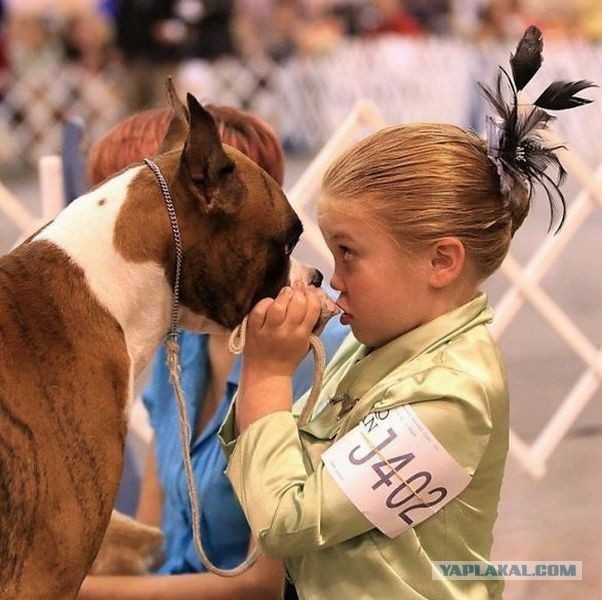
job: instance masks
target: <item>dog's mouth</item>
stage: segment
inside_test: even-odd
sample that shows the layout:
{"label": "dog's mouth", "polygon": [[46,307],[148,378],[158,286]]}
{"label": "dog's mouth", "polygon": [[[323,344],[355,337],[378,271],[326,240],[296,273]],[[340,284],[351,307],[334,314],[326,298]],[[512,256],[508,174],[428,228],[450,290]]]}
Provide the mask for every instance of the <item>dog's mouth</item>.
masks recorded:
{"label": "dog's mouth", "polygon": [[340,323],[343,325],[351,325],[353,319],[351,315],[347,313],[343,312],[340,316]]}
{"label": "dog's mouth", "polygon": [[321,333],[330,319],[341,312],[340,308],[336,304],[326,293],[322,288],[317,288],[321,294],[321,312],[319,318],[313,331],[317,336]]}
{"label": "dog's mouth", "polygon": [[270,298],[275,299],[282,288],[287,285],[286,280],[283,279],[281,283],[275,285],[273,284],[264,286],[256,292],[251,301],[247,311],[243,315],[248,313],[259,301],[265,298]]}

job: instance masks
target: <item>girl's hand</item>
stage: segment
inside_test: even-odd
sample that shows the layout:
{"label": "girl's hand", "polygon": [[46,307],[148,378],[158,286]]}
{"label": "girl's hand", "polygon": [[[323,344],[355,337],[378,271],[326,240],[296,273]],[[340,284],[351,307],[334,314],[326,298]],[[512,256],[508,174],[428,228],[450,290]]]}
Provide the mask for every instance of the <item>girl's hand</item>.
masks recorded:
{"label": "girl's hand", "polygon": [[275,299],[267,298],[260,301],[250,313],[247,326],[247,335],[244,354],[245,370],[259,371],[264,376],[291,376],[309,350],[309,338],[320,316],[322,294],[312,286],[297,283],[292,287],[284,287]]}
{"label": "girl's hand", "polygon": [[235,412],[235,426],[238,433],[242,433],[248,425],[268,414],[280,411],[290,411],[292,404],[292,375],[309,349],[309,338],[317,322],[321,312],[321,294],[316,289],[299,283],[282,289],[276,299],[267,298],[260,301],[253,309],[249,315],[242,370]]}

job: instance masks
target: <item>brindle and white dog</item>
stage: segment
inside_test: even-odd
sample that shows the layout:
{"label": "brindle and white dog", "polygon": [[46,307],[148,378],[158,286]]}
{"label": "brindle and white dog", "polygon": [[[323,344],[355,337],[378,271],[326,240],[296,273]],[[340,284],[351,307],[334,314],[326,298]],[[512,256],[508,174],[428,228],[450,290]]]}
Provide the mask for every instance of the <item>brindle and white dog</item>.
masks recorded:
{"label": "brindle and white dog", "polygon": [[[4,599],[48,600],[74,598],[96,554],[109,520],[120,477],[125,434],[133,383],[169,330],[175,262],[174,243],[164,200],[154,174],[140,163],[124,171],[70,204],[56,219],[28,241],[0,259],[0,597]],[[184,254],[181,287],[181,326],[207,332],[233,328],[260,298],[275,295],[289,280],[289,255],[301,233],[301,224],[277,183],[241,153],[221,144],[212,118],[191,95],[187,97],[188,111],[179,103],[168,137],[172,143],[184,129],[185,145],[155,158],[168,183],[180,224]]]}

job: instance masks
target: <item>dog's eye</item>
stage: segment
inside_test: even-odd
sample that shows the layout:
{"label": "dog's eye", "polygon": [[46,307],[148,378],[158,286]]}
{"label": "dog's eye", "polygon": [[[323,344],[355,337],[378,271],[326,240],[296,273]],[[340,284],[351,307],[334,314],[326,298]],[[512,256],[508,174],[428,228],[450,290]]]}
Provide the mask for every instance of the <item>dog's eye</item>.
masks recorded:
{"label": "dog's eye", "polygon": [[223,178],[230,174],[234,171],[235,166],[233,162],[229,162],[229,163],[222,167],[219,171],[219,176]]}
{"label": "dog's eye", "polygon": [[296,242],[292,242],[294,243],[287,243],[285,246],[285,254],[289,257],[292,253],[296,245]]}

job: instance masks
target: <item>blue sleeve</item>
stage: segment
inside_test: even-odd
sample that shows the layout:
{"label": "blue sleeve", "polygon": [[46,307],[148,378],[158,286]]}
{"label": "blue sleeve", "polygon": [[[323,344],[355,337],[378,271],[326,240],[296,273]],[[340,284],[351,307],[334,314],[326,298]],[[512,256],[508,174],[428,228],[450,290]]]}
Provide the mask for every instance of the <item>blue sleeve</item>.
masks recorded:
{"label": "blue sleeve", "polygon": [[[174,393],[170,379],[169,370],[166,363],[167,351],[163,344],[156,352],[152,362],[149,382],[142,394],[142,400],[149,414],[151,425],[156,432],[163,419],[175,410],[176,402]],[[205,376],[206,350],[206,335],[185,331],[180,334],[180,348],[181,384],[186,396],[186,401],[191,415],[195,414],[195,408]]]}
{"label": "blue sleeve", "polygon": [[[339,347],[342,342],[351,331],[349,327],[341,325],[338,317],[335,316],[329,321],[320,337],[326,353],[326,363],[328,364]],[[312,385],[315,367],[314,363],[313,352],[310,352],[304,359],[295,372],[293,379],[293,399],[296,400],[302,396]]]}

